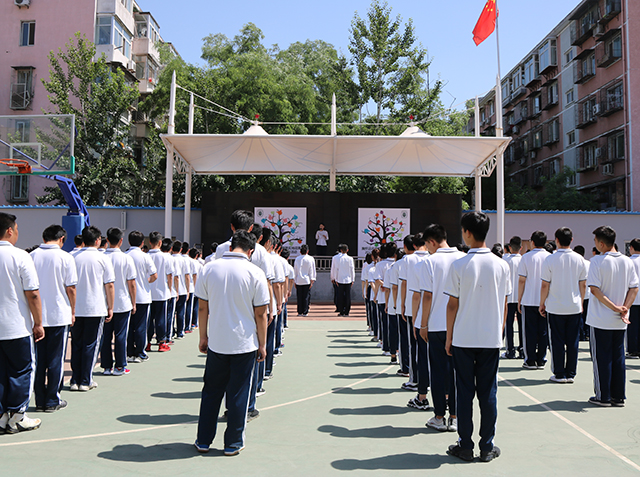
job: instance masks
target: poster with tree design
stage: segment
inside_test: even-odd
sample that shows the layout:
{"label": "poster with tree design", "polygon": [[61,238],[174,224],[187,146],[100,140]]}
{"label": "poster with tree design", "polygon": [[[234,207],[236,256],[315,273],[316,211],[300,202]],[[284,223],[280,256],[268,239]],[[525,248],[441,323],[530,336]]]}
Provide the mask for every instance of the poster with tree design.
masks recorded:
{"label": "poster with tree design", "polygon": [[306,208],[288,208],[270,207],[268,208],[255,208],[254,211],[256,222],[273,231],[284,247],[288,248],[292,257],[297,257],[300,253],[300,246],[306,243],[307,213]]}
{"label": "poster with tree design", "polygon": [[364,256],[374,248],[379,248],[381,244],[393,242],[398,242],[400,245],[405,236],[409,234],[410,226],[410,209],[378,209],[360,208],[358,212],[358,226],[359,230],[358,241],[358,256]]}

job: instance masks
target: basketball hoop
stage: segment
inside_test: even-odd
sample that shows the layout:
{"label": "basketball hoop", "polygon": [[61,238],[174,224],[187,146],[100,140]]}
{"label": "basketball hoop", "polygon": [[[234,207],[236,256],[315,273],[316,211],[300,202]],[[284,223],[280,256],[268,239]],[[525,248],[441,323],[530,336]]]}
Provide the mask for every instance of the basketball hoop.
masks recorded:
{"label": "basketball hoop", "polygon": [[16,167],[18,170],[18,174],[31,174],[32,170],[31,166],[27,160],[19,159],[1,159],[0,164],[2,164],[11,167]]}

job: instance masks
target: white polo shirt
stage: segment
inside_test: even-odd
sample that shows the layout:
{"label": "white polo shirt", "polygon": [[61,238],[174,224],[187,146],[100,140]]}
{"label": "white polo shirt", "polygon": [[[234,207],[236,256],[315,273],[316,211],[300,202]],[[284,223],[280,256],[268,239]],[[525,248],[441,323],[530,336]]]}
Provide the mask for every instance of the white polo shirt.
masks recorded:
{"label": "white polo shirt", "polygon": [[297,256],[294,262],[295,285],[309,285],[311,282],[316,280],[316,275],[315,260],[307,254]]}
{"label": "white polo shirt", "polygon": [[175,278],[177,277],[179,283],[179,276],[182,270],[181,266],[182,262],[177,262],[174,256],[171,252],[165,253],[169,258],[171,264],[172,274],[172,279],[171,298],[178,298],[178,291],[175,282]]}
{"label": "white polo shirt", "polygon": [[394,283],[397,284],[398,278],[398,272],[397,261],[393,261],[392,265],[389,267],[384,276],[383,283],[383,287],[389,290],[389,299],[387,305],[387,313],[391,316],[396,314],[395,302],[394,302],[392,290],[392,286]]}
{"label": "white polo shirt", "polygon": [[[636,275],[640,278],[640,254],[635,254],[630,257],[634,266],[634,270],[636,271]],[[634,301],[633,305],[640,305],[640,296],[639,298],[640,293],[639,292]]]}
{"label": "white polo shirt", "polygon": [[126,253],[133,259],[136,269],[136,304],[150,304],[152,301],[149,279],[152,275],[157,273],[156,267],[153,261],[148,254],[142,251],[140,247],[131,247]]}
{"label": "white polo shirt", "polygon": [[579,288],[579,282],[587,280],[587,270],[582,257],[578,254],[570,249],[565,249],[559,248],[556,253],[548,255],[543,263],[541,280],[549,283],[549,293],[545,305],[548,313],[559,315],[568,315],[581,313],[582,309],[582,299]]}
{"label": "white polo shirt", "polygon": [[489,248],[474,248],[451,265],[448,279],[444,292],[448,295],[459,299],[459,306],[454,325],[452,341],[453,346],[465,348],[500,348],[502,344],[502,332],[506,297],[511,291],[511,282],[507,263],[492,253]]}
{"label": "white polo shirt", "polygon": [[[406,265],[406,278],[407,284],[406,288],[405,309],[405,314],[408,316],[412,316],[413,293],[416,292],[421,293],[420,280],[418,271],[420,262],[427,260],[430,254],[426,251],[419,250],[405,257],[409,259]],[[419,328],[421,327],[422,312],[422,300],[420,300],[420,304],[417,312],[417,316],[414,319],[414,327]]]}
{"label": "white polo shirt", "polygon": [[72,321],[71,305],[65,288],[77,285],[77,273],[74,259],[70,254],[62,250],[55,244],[42,244],[30,254],[35,266],[38,275],[40,286],[39,290],[42,306],[42,323],[44,327],[64,326],[71,325]]}
{"label": "white polo shirt", "polygon": [[9,340],[27,337],[31,335],[34,324],[31,315],[26,296],[24,292],[38,290],[39,284],[37,272],[32,259],[25,251],[15,247],[9,241],[0,241],[0,274],[2,286],[0,286],[0,340]]}
{"label": "white polo shirt", "polygon": [[[589,287],[587,284],[585,295],[585,300],[589,300],[591,297],[591,292]],[[586,267],[587,275],[587,277],[590,269],[590,261],[583,258]]]}
{"label": "white polo shirt", "polygon": [[340,253],[336,253],[332,258],[330,272],[330,277],[332,281],[336,281],[337,267],[337,262],[340,255]]}
{"label": "white polo shirt", "polygon": [[133,260],[130,255],[124,253],[118,248],[107,248],[105,255],[110,259],[113,266],[115,275],[114,288],[114,304],[113,313],[124,313],[132,310],[133,306],[129,292],[128,284],[128,280],[136,280],[136,268]]}
{"label": "white polo shirt", "polygon": [[[596,287],[616,305],[622,305],[629,289],[638,287],[638,278],[632,260],[618,252],[608,252],[602,255],[595,256],[591,259],[591,263],[586,285]],[[626,324],[622,321],[621,316],[601,303],[597,298],[593,297],[589,303],[586,324],[600,329],[619,330],[626,329]]]}
{"label": "white polo shirt", "polygon": [[329,238],[328,232],[325,230],[318,230],[316,233],[315,237],[317,241],[317,245],[320,246],[326,246]]}
{"label": "white polo shirt", "polygon": [[368,263],[364,262],[361,271],[361,281],[364,282],[368,282],[368,273],[373,263]]}
{"label": "white polo shirt", "polygon": [[174,261],[174,270],[176,275],[178,276],[179,282],[177,293],[178,296],[187,295],[188,291],[186,288],[186,282],[185,275],[189,275],[189,269],[186,268],[186,264],[180,255],[181,254],[172,254],[171,256]]}
{"label": "white polo shirt", "polygon": [[194,293],[194,279],[193,275],[197,273],[196,264],[195,260],[191,259],[188,254],[179,254],[184,261],[186,265],[185,269],[189,270],[190,280],[189,289],[189,293]]}
{"label": "white polo shirt", "polygon": [[383,283],[378,289],[376,300],[377,304],[386,304],[386,299],[385,294],[383,289],[384,285],[385,277],[388,271],[395,262],[393,258],[388,258],[379,262],[375,270],[375,281],[379,280]]}
{"label": "white polo shirt", "polygon": [[[456,248],[439,248],[434,254],[430,255],[428,259],[419,263],[418,268],[418,272],[421,290],[432,293],[431,309],[429,317],[428,328],[429,332],[439,332],[446,331],[446,312],[449,296],[444,293],[444,289],[448,279],[449,271],[453,262],[465,256],[465,252],[461,252]],[[424,326],[421,315],[421,326]]]}
{"label": "white polo shirt", "polygon": [[272,261],[274,269],[274,276],[273,283],[281,283],[285,281],[286,277],[285,270],[283,265],[279,258],[279,257],[274,251],[270,252],[270,257]]}
{"label": "white polo shirt", "polygon": [[231,243],[231,239],[229,239],[218,246],[215,253],[215,257],[214,260],[216,260],[222,258],[223,254],[229,251],[230,249]]}
{"label": "white polo shirt", "polygon": [[291,280],[295,280],[295,271],[293,267],[290,263],[287,262],[288,275],[286,276]]}
{"label": "white polo shirt", "polygon": [[336,264],[336,269],[335,276],[334,280],[339,284],[352,284],[355,280],[355,271],[354,262],[353,258],[346,253],[341,253],[337,255]]}
{"label": "white polo shirt", "polygon": [[164,253],[159,249],[152,249],[147,253],[152,260],[157,270],[158,276],[157,280],[150,284],[151,295],[152,301],[165,301],[171,299],[171,292],[168,286],[167,279],[171,278],[173,287],[173,261],[170,255]]}
{"label": "white polo shirt", "polygon": [[[526,306],[532,306],[539,307],[540,299],[542,264],[546,258],[550,255],[545,249],[537,248],[526,253],[521,259],[518,269],[518,275],[526,278],[524,293],[522,299],[521,305]],[[517,297],[518,292],[515,291]]]}
{"label": "white polo shirt", "polygon": [[115,276],[113,267],[110,259],[104,254],[94,247],[85,247],[75,255],[75,259],[78,278],[78,283],[76,287],[76,317],[104,317],[108,314],[106,299],[106,295],[104,285],[115,281]]}
{"label": "white polo shirt", "polygon": [[519,254],[507,254],[509,255],[502,258],[508,263],[510,271],[510,275],[512,284],[512,293],[508,297],[508,303],[517,303],[518,299],[518,291],[519,277],[518,270],[520,262],[523,257]]}
{"label": "white polo shirt", "polygon": [[261,269],[250,262],[243,253],[226,252],[222,258],[209,263],[204,269],[200,278],[197,282],[195,294],[200,299],[208,301],[209,312],[208,329],[209,349],[219,354],[241,354],[257,350],[259,346],[256,326],[254,308],[268,304],[270,299],[266,277]]}

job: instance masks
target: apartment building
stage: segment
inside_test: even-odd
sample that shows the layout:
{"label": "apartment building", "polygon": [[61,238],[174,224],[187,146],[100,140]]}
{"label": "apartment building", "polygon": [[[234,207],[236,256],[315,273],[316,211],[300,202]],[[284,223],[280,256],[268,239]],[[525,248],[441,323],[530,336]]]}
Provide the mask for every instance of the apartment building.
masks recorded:
{"label": "apartment building", "polygon": [[[77,31],[96,43],[96,56],[104,55],[111,67],[123,71],[130,84],[137,84],[141,95],[150,94],[153,90],[162,66],[157,46],[162,40],[159,26],[152,14],[143,10],[135,0],[5,0],[0,6],[0,42],[5,50],[0,58],[0,94],[0,115],[27,115],[40,114],[51,109],[41,80],[49,77],[49,53],[65,46]],[[3,176],[0,180],[0,205],[14,204],[33,205],[37,204],[36,196],[44,194],[44,186],[51,186],[52,182],[42,178],[26,176]],[[123,124],[131,129],[129,146],[139,161],[143,161],[143,142],[148,133],[148,121],[135,110],[137,105],[132,105],[130,116],[122,119]],[[16,131],[22,142],[29,142],[30,127],[25,121],[16,121]]]}
{"label": "apartment building", "polygon": [[[640,2],[628,0],[584,0],[502,78],[504,133],[514,139],[505,154],[505,179],[521,185],[541,189],[544,185],[544,178],[550,178],[567,166],[577,173],[570,185],[594,198],[602,210],[640,210],[640,166],[638,155],[640,140],[640,53],[636,47],[640,45]],[[495,135],[495,91],[481,99],[481,135]]]}

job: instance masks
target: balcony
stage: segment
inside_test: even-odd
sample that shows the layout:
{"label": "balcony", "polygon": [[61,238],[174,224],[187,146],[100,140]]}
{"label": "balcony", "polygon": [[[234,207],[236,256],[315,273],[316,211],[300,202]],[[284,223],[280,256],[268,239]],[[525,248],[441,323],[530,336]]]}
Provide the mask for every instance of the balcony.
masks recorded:
{"label": "balcony", "polygon": [[550,168],[546,165],[540,165],[536,167],[533,172],[533,187],[535,188],[543,186],[544,181],[550,179]]}
{"label": "balcony", "polygon": [[576,60],[574,64],[574,80],[576,84],[582,84],[594,77],[596,73],[595,62],[593,57],[582,60]]}
{"label": "balcony", "polygon": [[622,58],[622,45],[621,41],[600,42],[596,47],[595,53],[596,61],[596,66],[600,68],[605,68]]}
{"label": "balcony", "polygon": [[600,114],[600,107],[595,98],[592,96],[578,104],[576,108],[575,127],[579,129],[582,129],[596,122],[598,114]]}
{"label": "balcony", "polygon": [[601,20],[600,18],[600,23],[605,24],[607,23],[621,12],[621,0],[605,0],[604,11]]}
{"label": "balcony", "polygon": [[582,17],[573,21],[571,25],[570,32],[571,44],[574,46],[579,46],[592,36],[593,30],[598,23],[599,19],[599,13],[597,8],[594,8]]}
{"label": "balcony", "polygon": [[527,89],[524,85],[519,87],[514,89],[514,90],[511,95],[511,100],[514,101],[520,97],[527,94]]}
{"label": "balcony", "polygon": [[600,92],[600,112],[601,116],[605,117],[623,109],[624,107],[624,96],[622,83],[610,88],[603,88]]}
{"label": "balcony", "polygon": [[592,143],[588,143],[578,148],[577,167],[577,172],[586,172],[595,170],[598,164],[598,161],[596,157],[597,150],[602,149],[597,147],[597,143],[593,142]]}

